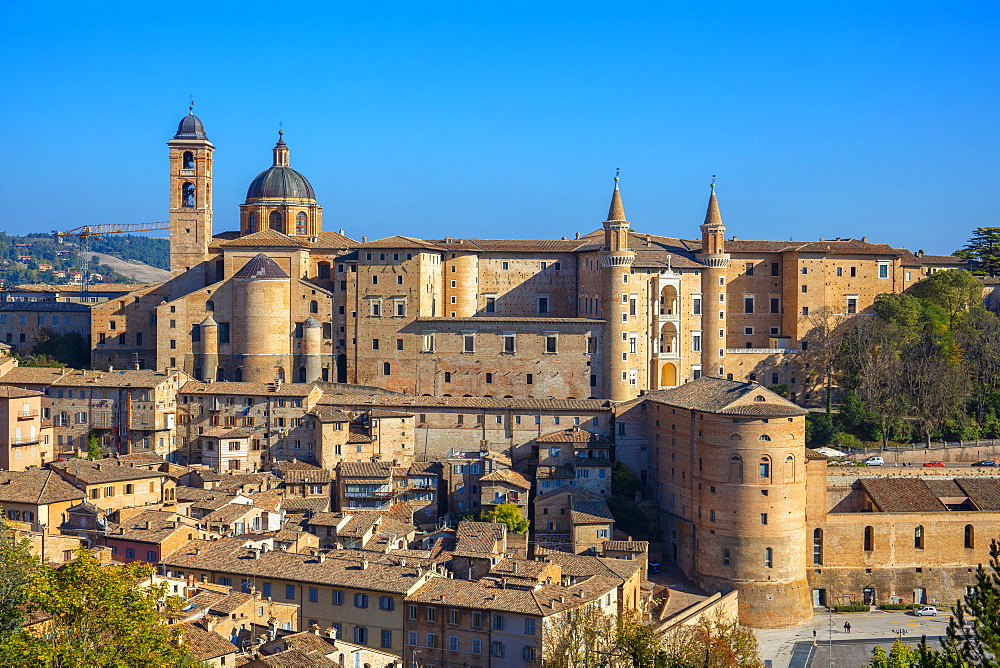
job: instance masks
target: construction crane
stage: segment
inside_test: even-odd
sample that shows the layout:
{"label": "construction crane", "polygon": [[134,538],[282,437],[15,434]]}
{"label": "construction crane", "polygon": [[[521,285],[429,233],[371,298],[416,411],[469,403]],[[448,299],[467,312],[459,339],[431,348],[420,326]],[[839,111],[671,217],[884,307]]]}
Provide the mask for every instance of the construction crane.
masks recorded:
{"label": "construction crane", "polygon": [[147,223],[109,223],[81,226],[64,232],[52,231],[53,237],[61,241],[61,237],[76,237],[80,239],[82,257],[81,262],[81,299],[85,298],[88,292],[89,274],[89,265],[91,257],[90,242],[92,237],[110,234],[146,232],[151,231],[170,229],[170,222],[149,222]]}

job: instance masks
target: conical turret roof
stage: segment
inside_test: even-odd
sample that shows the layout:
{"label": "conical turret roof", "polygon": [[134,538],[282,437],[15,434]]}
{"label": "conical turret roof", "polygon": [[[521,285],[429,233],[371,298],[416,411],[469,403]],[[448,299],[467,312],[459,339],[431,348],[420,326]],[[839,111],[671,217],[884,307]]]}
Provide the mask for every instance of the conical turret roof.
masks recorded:
{"label": "conical turret roof", "polygon": [[715,193],[715,185],[713,181],[711,188],[711,192],[704,224],[707,225],[723,225],[720,211]]}
{"label": "conical turret roof", "polygon": [[619,177],[615,176],[615,184],[607,221],[626,221],[626,219],[618,183]]}
{"label": "conical turret roof", "polygon": [[263,253],[260,253],[247,262],[233,277],[237,279],[255,280],[260,279],[288,279],[289,275],[272,259]]}

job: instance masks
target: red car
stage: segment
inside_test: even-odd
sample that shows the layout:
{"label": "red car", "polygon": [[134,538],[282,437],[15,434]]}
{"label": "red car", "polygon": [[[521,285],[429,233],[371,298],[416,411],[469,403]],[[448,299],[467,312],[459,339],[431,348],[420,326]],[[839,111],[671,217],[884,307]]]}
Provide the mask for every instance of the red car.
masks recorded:
{"label": "red car", "polygon": [[923,464],[924,467],[942,467],[946,466],[944,462],[938,461],[931,461]]}

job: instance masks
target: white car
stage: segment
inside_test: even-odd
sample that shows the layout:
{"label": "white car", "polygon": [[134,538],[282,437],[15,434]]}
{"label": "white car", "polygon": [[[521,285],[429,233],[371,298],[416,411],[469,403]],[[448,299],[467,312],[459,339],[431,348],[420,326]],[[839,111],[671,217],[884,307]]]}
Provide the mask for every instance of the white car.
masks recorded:
{"label": "white car", "polygon": [[864,464],[867,466],[884,466],[885,462],[883,457],[879,456],[872,456],[864,460]]}
{"label": "white car", "polygon": [[914,610],[914,616],[937,616],[937,611],[936,607],[932,606],[926,606]]}

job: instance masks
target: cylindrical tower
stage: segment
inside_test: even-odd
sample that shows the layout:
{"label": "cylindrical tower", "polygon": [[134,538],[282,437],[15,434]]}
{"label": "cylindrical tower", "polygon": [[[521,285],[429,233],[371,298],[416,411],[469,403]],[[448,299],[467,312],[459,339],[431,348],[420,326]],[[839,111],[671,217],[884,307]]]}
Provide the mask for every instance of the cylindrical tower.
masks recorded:
{"label": "cylindrical tower", "polygon": [[608,218],[603,224],[605,232],[605,248],[598,252],[599,264],[602,271],[601,288],[602,314],[605,320],[603,345],[605,378],[605,397],[614,401],[624,401],[639,395],[638,374],[646,363],[630,352],[629,331],[645,331],[645,324],[639,321],[640,312],[632,300],[629,281],[635,253],[627,247],[630,223],[626,220],[616,175],[615,185]]}
{"label": "cylindrical tower", "polygon": [[702,311],[703,333],[701,359],[703,375],[725,377],[725,354],[727,342],[727,269],[731,258],[725,251],[725,237],[726,229],[722,220],[715,193],[715,184],[713,180],[705,222],[701,227],[702,237],[702,248],[695,258],[705,266],[702,276],[703,307]]}
{"label": "cylindrical tower", "polygon": [[305,382],[313,382],[321,379],[321,338],[322,330],[321,325],[314,317],[310,316],[303,323],[302,360],[306,370]]}
{"label": "cylindrical tower", "polygon": [[200,340],[195,349],[195,375],[199,380],[212,379],[216,378],[216,371],[218,367],[218,324],[210,314],[199,324],[199,332]]}
{"label": "cylindrical tower", "polygon": [[478,306],[478,255],[471,252],[457,251],[446,253],[445,284],[446,311],[449,316],[454,313],[456,317],[473,317],[477,314]]}
{"label": "cylindrical tower", "polygon": [[232,351],[236,366],[243,367],[242,380],[249,382],[273,382],[276,377],[287,377],[287,368],[290,352],[290,336],[288,315],[290,311],[290,278],[271,258],[259,253],[234,275],[234,297],[232,343]]}
{"label": "cylindrical tower", "polygon": [[812,618],[811,595],[806,573],[807,565],[805,430],[804,412],[763,388],[747,394],[747,404],[723,414],[701,413],[697,421],[697,460],[691,486],[699,511],[696,517],[695,578],[706,591],[739,590],[740,621],[757,628],[787,627]]}

